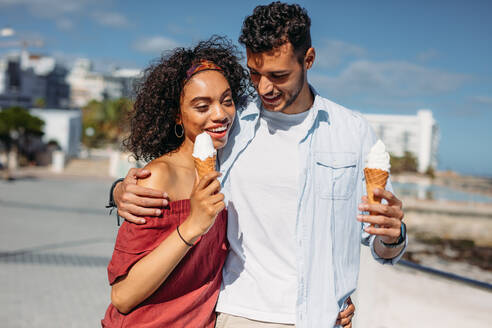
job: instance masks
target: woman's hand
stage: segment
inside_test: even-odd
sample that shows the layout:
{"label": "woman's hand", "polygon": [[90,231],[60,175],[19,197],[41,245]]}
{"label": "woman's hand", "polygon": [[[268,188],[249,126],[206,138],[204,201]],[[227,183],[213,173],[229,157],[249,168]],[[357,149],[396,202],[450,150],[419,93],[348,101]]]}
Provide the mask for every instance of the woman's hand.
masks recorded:
{"label": "woman's hand", "polygon": [[195,185],[190,198],[191,208],[189,217],[180,227],[180,231],[185,239],[192,244],[201,236],[207,233],[214,223],[217,216],[225,207],[224,196],[220,191],[220,182],[216,179],[220,176],[220,172],[213,172],[206,175]]}
{"label": "woman's hand", "polygon": [[340,312],[337,318],[336,325],[340,325],[344,328],[351,328],[352,326],[352,319],[355,311],[355,307],[352,302],[350,296],[347,300],[348,305],[346,309]]}

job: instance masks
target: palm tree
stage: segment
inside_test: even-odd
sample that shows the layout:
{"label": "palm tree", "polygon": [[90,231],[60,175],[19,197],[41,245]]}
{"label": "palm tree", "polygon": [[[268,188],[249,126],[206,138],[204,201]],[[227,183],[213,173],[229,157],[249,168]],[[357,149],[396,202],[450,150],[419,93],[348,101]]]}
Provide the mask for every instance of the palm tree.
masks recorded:
{"label": "palm tree", "polygon": [[116,100],[92,101],[82,109],[83,121],[83,143],[90,148],[102,146],[107,143],[116,143],[121,142],[128,130],[128,115],[133,105],[132,101],[125,98],[121,98]]}

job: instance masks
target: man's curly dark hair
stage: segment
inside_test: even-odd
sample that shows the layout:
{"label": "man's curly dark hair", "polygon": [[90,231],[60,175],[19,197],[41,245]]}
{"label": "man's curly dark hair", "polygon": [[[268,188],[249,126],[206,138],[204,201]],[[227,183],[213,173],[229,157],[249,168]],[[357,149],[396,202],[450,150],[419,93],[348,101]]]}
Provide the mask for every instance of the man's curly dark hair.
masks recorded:
{"label": "man's curly dark hair", "polygon": [[130,121],[131,128],[130,135],[124,142],[124,146],[133,153],[135,159],[149,161],[175,150],[182,144],[184,137],[177,137],[175,131],[175,125],[180,109],[180,98],[183,88],[187,70],[194,64],[203,59],[213,62],[220,67],[231,88],[233,100],[237,109],[243,106],[252,92],[250,87],[248,73],[240,64],[242,57],[237,49],[228,38],[213,35],[209,40],[199,42],[194,48],[187,48],[179,47],[164,55],[144,71],[144,76],[137,88],[137,95]]}
{"label": "man's curly dark hair", "polygon": [[288,42],[292,44],[299,61],[302,62],[307,50],[311,47],[311,38],[310,31],[311,21],[305,9],[296,4],[288,4],[280,2],[273,2],[268,5],[260,5],[255,8],[252,15],[246,17],[243,23],[241,34],[238,41],[254,53],[259,53],[269,51],[282,45]]}

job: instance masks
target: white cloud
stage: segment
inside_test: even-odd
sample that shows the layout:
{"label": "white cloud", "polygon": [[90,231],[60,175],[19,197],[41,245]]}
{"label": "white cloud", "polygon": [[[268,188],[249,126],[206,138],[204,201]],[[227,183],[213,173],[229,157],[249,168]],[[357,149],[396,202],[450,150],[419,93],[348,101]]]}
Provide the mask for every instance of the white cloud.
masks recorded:
{"label": "white cloud", "polygon": [[0,7],[18,6],[22,6],[26,8],[32,15],[38,17],[51,18],[82,11],[87,5],[92,4],[98,3],[98,0],[62,0],[64,1],[55,0],[0,0]]}
{"label": "white cloud", "polygon": [[130,24],[126,17],[120,13],[114,12],[93,12],[92,16],[99,24],[108,26],[113,27],[126,27],[130,25]]}
{"label": "white cloud", "polygon": [[374,95],[384,97],[409,97],[441,94],[453,91],[457,89],[471,77],[466,75],[451,73],[429,68],[404,61],[394,61],[376,62],[364,60],[359,60],[352,63],[337,76],[317,75],[311,75],[311,81],[320,89],[336,95]]}
{"label": "white cloud", "polygon": [[360,58],[365,56],[367,52],[364,48],[338,40],[325,40],[320,43],[322,45],[316,48],[316,60],[315,65],[324,68],[333,68],[337,67],[343,63],[347,60],[351,58]]}
{"label": "white cloud", "polygon": [[166,50],[172,49],[180,45],[179,43],[172,39],[166,37],[158,36],[154,36],[152,37],[142,38],[133,43],[133,48],[138,51],[145,53],[159,54]]}
{"label": "white cloud", "polygon": [[71,30],[74,26],[74,19],[83,16],[87,16],[93,19],[103,25],[115,27],[129,26],[128,20],[121,14],[114,12],[109,12],[97,11],[92,14],[89,14],[94,7],[99,7],[109,1],[107,0],[24,0],[0,0],[0,8],[17,7],[25,8],[28,13],[34,17],[44,18],[45,19],[54,20],[55,24],[61,30]]}
{"label": "white cloud", "polygon": [[73,68],[74,64],[77,60],[81,58],[85,58],[90,60],[92,64],[93,70],[99,72],[109,72],[113,69],[118,68],[135,68],[140,69],[136,62],[130,61],[117,59],[113,58],[95,57],[90,57],[86,54],[80,53],[67,53],[63,51],[54,51],[51,55],[61,64],[68,68],[69,70]]}
{"label": "white cloud", "polygon": [[492,97],[490,96],[476,96],[472,98],[472,101],[479,104],[490,105],[492,105]]}
{"label": "white cloud", "polygon": [[185,35],[189,34],[190,30],[188,25],[183,24],[179,24],[169,23],[171,24],[167,24],[167,30],[171,33],[177,35]]}
{"label": "white cloud", "polygon": [[16,4],[22,1],[14,0],[0,0],[0,6],[7,6]]}
{"label": "white cloud", "polygon": [[433,49],[429,49],[427,50],[422,52],[417,55],[417,60],[421,62],[426,62],[437,57],[438,57],[439,54],[437,50]]}
{"label": "white cloud", "polygon": [[43,48],[46,43],[46,38],[40,33],[35,31],[15,30],[14,38],[1,42],[4,47],[9,48],[20,48],[26,46],[32,51],[37,51],[36,48]]}
{"label": "white cloud", "polygon": [[366,96],[361,99],[357,99],[355,102],[362,105],[359,107],[355,107],[355,108],[367,111],[368,110],[376,110],[380,112],[384,113],[385,110],[389,113],[396,111],[414,113],[416,109],[429,107],[429,104],[424,100],[419,100],[417,97],[413,98],[393,98],[377,96]]}
{"label": "white cloud", "polygon": [[67,18],[61,18],[56,20],[56,25],[59,29],[64,30],[71,30],[73,27],[73,21]]}

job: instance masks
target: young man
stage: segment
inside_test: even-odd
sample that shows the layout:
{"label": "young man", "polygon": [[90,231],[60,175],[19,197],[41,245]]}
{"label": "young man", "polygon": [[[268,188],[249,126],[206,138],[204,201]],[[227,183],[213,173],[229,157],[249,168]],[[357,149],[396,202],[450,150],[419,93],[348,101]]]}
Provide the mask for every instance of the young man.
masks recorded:
{"label": "young man", "polygon": [[[307,75],[315,60],[315,50],[311,47],[310,18],[300,6],[276,2],[269,5],[256,7],[252,15],[245,19],[239,41],[246,47],[247,63],[258,98],[239,114],[230,133],[229,142],[219,156],[222,183],[229,215],[228,232],[230,251],[223,270],[223,283],[216,309],[219,313],[217,327],[319,327],[332,327],[347,299],[356,288],[359,269],[360,242],[370,246],[374,257],[378,262],[394,264],[401,256],[406,243],[401,221],[403,217],[401,201],[389,190],[377,190],[377,194],[386,200],[388,204],[370,205],[366,202],[363,170],[365,157],[377,139],[368,124],[361,116],[322,97],[308,84]],[[132,170],[123,183],[117,185],[114,194],[120,216],[135,222],[140,219],[133,215],[153,215],[157,209],[147,208],[162,206],[165,201],[160,194],[135,187],[136,172]],[[360,215],[359,211],[370,212],[374,215]]]}

